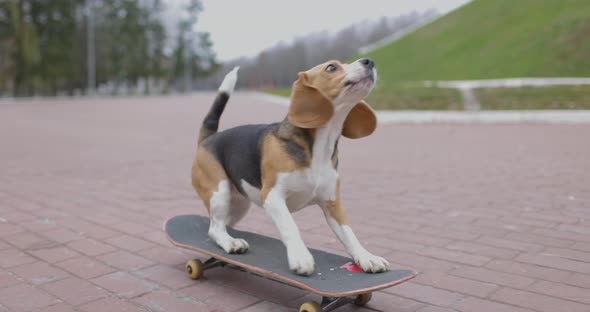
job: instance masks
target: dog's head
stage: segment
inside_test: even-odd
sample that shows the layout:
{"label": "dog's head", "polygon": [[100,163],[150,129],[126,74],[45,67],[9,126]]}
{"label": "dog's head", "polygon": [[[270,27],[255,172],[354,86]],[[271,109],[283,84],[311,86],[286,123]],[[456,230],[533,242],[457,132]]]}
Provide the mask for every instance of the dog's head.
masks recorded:
{"label": "dog's head", "polygon": [[303,128],[318,128],[324,125],[333,117],[336,110],[344,109],[350,110],[344,122],[342,134],[349,138],[361,138],[369,135],[375,130],[377,122],[375,114],[367,103],[363,101],[374,87],[377,76],[373,61],[367,58],[363,58],[349,64],[343,64],[338,61],[330,61],[316,66],[304,72],[300,72],[298,80],[294,81],[288,116],[289,121],[296,126]]}

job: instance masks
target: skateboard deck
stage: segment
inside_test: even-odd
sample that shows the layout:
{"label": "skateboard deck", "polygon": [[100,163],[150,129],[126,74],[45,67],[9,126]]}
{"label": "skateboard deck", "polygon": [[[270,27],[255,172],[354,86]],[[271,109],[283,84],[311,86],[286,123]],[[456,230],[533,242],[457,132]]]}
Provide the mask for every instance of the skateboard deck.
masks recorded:
{"label": "skateboard deck", "polygon": [[209,218],[195,215],[182,215],[170,218],[164,224],[164,229],[169,239],[174,245],[202,253],[218,260],[225,264],[230,264],[244,269],[252,273],[315,293],[324,297],[334,298],[364,294],[393,286],[413,278],[417,273],[411,270],[392,270],[385,272],[372,274],[359,271],[350,258],[314,249],[309,249],[316,262],[316,269],[311,276],[300,276],[291,272],[288,266],[286,250],[283,244],[280,240],[259,234],[243,231],[228,229],[229,234],[236,238],[244,238],[249,244],[249,250],[243,254],[228,254],[208,237]]}

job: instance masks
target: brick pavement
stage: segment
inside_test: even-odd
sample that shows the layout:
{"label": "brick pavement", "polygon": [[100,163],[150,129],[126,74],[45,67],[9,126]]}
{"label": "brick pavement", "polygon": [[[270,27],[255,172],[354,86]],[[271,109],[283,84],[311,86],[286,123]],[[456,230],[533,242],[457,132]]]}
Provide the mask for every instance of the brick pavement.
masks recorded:
{"label": "brick pavement", "polygon": [[[220,269],[207,272],[205,281],[188,281],[181,267],[193,255],[170,246],[160,229],[164,218],[181,213],[206,213],[190,186],[189,172],[200,120],[210,104],[212,93],[192,96],[22,102],[0,106],[0,311],[291,311],[304,301],[318,297],[244,273]],[[374,136],[358,141],[343,140],[341,148],[341,167],[343,199],[359,237],[371,251],[387,257],[395,267],[412,268],[422,272],[415,280],[375,294],[367,308],[349,307],[340,311],[416,311],[420,312],[479,311],[590,311],[590,125],[382,125]],[[222,128],[248,122],[268,122],[281,119],[286,107],[262,102],[253,94],[241,94],[231,100],[222,120]],[[317,209],[309,208],[295,215],[308,245],[343,252]],[[277,232],[261,210],[254,206],[240,227],[275,236]]]}

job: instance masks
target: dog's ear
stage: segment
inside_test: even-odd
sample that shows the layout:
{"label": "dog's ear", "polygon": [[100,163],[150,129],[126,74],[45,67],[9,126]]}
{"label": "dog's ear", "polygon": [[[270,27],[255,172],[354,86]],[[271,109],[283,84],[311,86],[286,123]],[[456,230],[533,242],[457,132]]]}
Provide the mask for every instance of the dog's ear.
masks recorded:
{"label": "dog's ear", "polygon": [[334,112],[331,102],[319,92],[320,91],[311,84],[306,73],[301,72],[298,74],[299,78],[293,84],[291,99],[288,115],[289,122],[298,127],[305,128],[317,128],[325,124],[332,116]]}
{"label": "dog's ear", "polygon": [[375,113],[367,103],[363,101],[361,101],[354,106],[346,118],[343,127],[342,131],[342,135],[346,137],[351,139],[355,139],[365,137],[373,133],[377,126],[377,119]]}

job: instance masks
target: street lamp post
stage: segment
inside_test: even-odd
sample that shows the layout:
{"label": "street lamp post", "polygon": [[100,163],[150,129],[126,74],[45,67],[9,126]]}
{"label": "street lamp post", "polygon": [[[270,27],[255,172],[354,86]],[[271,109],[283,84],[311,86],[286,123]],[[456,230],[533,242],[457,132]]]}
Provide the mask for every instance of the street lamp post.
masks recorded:
{"label": "street lamp post", "polygon": [[95,44],[94,14],[94,0],[86,0],[87,18],[87,84],[87,95],[94,95],[96,90],[96,67]]}
{"label": "street lamp post", "polygon": [[187,32],[184,39],[185,43],[184,56],[184,92],[189,93],[192,88],[192,45],[191,47],[192,42],[190,39],[190,32]]}

